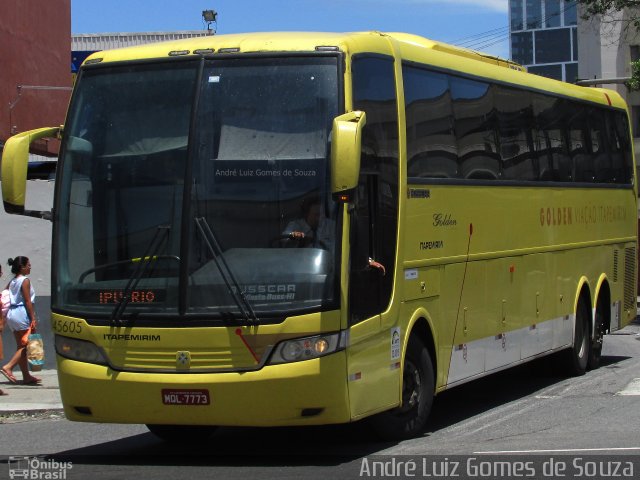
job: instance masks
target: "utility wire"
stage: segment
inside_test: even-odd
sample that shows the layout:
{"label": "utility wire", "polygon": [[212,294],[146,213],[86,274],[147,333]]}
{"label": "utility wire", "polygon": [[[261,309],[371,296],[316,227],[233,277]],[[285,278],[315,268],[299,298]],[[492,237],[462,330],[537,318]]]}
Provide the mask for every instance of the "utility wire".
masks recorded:
{"label": "utility wire", "polygon": [[[475,50],[481,50],[508,41],[511,35],[510,25],[505,27],[500,27],[449,42],[454,45]],[[564,2],[564,6],[559,11],[540,19],[532,26],[527,25],[529,30],[539,28],[550,20],[561,15],[566,11],[572,8],[576,8],[577,2]]]}

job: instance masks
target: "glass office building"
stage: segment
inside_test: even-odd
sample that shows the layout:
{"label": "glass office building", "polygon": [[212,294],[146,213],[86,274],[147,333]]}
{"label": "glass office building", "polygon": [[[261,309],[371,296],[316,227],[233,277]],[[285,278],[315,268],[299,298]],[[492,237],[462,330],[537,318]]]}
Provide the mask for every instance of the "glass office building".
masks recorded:
{"label": "glass office building", "polygon": [[552,78],[569,82],[574,82],[578,75],[577,20],[576,0],[509,0],[510,40],[511,59],[527,67],[529,72]]}

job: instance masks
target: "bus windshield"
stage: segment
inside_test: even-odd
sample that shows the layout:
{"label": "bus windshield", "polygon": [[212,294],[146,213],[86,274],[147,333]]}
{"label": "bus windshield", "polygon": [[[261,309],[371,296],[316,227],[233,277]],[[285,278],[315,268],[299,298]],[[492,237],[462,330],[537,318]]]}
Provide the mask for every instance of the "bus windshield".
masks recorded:
{"label": "bus windshield", "polygon": [[338,65],[336,56],[277,58],[236,58],[106,66],[85,69],[80,76],[69,111],[58,172],[57,220],[54,250],[53,308],[99,318],[110,317],[124,297],[127,302],[118,315],[162,318],[165,314],[227,319],[247,317],[246,309],[262,318],[337,307],[337,210],[329,191],[328,152],[332,120],[338,113]]}

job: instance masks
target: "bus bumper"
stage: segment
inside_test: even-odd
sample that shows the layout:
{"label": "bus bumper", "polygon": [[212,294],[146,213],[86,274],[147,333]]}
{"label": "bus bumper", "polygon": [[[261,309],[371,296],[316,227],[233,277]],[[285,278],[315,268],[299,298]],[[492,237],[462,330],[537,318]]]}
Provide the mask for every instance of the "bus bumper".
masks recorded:
{"label": "bus bumper", "polygon": [[[350,415],[347,388],[345,351],[317,359],[287,364],[266,366],[259,371],[222,373],[139,373],[114,371],[108,367],[74,361],[58,356],[58,372],[61,395],[66,417],[73,421],[115,423],[239,426],[280,426],[343,423],[350,421]],[[209,404],[171,404],[166,392],[177,391],[208,391]]]}

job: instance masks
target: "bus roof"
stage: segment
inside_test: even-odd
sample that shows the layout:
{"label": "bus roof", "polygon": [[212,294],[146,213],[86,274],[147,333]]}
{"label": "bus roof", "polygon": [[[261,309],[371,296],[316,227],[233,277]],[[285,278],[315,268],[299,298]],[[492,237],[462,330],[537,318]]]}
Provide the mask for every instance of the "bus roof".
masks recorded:
{"label": "bus roof", "polygon": [[385,33],[376,31],[342,33],[318,32],[260,32],[205,36],[147,44],[97,52],[87,58],[83,64],[115,62],[214,53],[308,52],[332,48],[349,53],[389,51],[389,42],[394,41],[404,60],[413,61],[449,70],[538,90],[545,91],[620,108],[626,108],[626,104],[616,92],[611,90],[578,86],[527,73],[525,68],[515,62],[475,51],[428,39],[417,35],[405,33]]}

